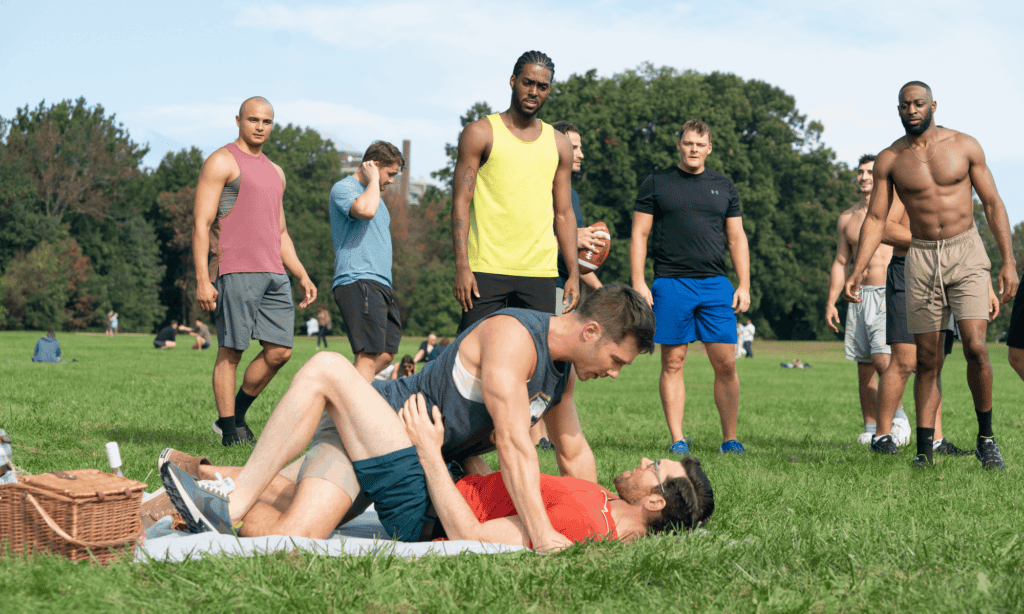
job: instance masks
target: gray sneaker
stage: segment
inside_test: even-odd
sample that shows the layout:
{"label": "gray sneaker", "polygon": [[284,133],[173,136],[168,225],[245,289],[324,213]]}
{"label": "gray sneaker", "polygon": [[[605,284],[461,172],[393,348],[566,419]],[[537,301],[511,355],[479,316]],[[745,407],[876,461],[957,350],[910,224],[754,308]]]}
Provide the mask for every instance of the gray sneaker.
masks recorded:
{"label": "gray sneaker", "polygon": [[230,480],[208,481],[197,481],[172,462],[167,461],[160,468],[161,478],[167,493],[176,509],[181,514],[187,525],[190,533],[199,533],[213,531],[229,535],[237,535],[237,530],[241,525],[235,526],[231,523],[228,508],[228,494],[233,486]]}
{"label": "gray sneaker", "polygon": [[998,445],[993,437],[983,437],[979,436],[977,439],[977,447],[975,453],[977,457],[980,461],[984,469],[1005,469],[1005,463],[1003,459]]}

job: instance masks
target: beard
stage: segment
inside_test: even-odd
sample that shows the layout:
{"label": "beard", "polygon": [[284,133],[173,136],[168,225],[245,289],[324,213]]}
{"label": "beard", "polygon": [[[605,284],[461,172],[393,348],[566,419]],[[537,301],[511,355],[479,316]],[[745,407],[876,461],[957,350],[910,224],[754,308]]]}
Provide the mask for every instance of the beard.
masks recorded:
{"label": "beard", "polygon": [[922,119],[920,123],[916,126],[912,126],[906,121],[901,118],[901,122],[907,134],[914,136],[922,134],[931,126],[933,119],[933,112],[929,109],[926,115]]}
{"label": "beard", "polygon": [[622,500],[631,505],[635,504],[640,498],[634,491],[634,489],[630,487],[629,478],[620,475],[613,478],[613,484],[616,492]]}
{"label": "beard", "polygon": [[512,95],[511,105],[519,114],[525,118],[530,119],[534,118],[539,112],[543,106],[543,102],[538,99],[538,106],[532,111],[527,111],[523,106],[522,102],[516,95],[514,91]]}

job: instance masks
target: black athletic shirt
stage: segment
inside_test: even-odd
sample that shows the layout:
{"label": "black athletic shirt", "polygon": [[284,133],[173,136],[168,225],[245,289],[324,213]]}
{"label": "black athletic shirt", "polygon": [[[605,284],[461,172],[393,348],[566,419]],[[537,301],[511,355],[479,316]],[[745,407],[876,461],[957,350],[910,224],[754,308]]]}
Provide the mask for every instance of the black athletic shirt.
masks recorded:
{"label": "black athletic shirt", "polygon": [[166,326],[158,332],[155,341],[174,341],[176,338],[176,329],[170,326]]}
{"label": "black athletic shirt", "polygon": [[654,261],[654,278],[704,278],[726,275],[725,262],[725,218],[742,216],[735,185],[731,180],[707,168],[698,175],[689,174],[677,166],[649,175],[641,185],[634,210],[653,215],[651,255]]}

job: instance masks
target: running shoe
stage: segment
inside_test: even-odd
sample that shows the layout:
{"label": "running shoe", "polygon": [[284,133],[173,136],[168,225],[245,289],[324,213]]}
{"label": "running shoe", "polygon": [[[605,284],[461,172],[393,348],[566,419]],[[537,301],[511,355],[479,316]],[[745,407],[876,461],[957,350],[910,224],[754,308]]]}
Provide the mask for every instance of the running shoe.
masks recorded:
{"label": "running shoe", "polygon": [[968,450],[960,449],[947,439],[944,438],[934,443],[933,452],[935,454],[953,456],[962,456],[975,454],[975,450]]}
{"label": "running shoe", "polygon": [[188,474],[198,479],[200,478],[200,465],[213,465],[207,456],[200,457],[192,456],[186,453],[170,448],[163,449],[158,458],[158,471],[166,462],[172,462]]}
{"label": "running shoe", "polygon": [[742,444],[736,440],[729,440],[721,445],[720,452],[724,454],[726,453],[743,454],[746,452]]}
{"label": "running shoe", "polygon": [[983,469],[1005,469],[1005,464],[998,445],[993,437],[983,437],[979,436],[977,440],[977,447],[975,453],[977,457],[981,462]]}
{"label": "running shoe", "polygon": [[903,446],[909,444],[911,437],[911,427],[909,421],[906,417],[897,417],[893,419],[891,427],[891,432],[893,439],[897,446]]}
{"label": "running shoe", "polygon": [[859,435],[857,439],[857,443],[866,445],[871,444],[874,434],[869,432],[864,432]]}
{"label": "running shoe", "polygon": [[237,535],[237,529],[241,527],[241,522],[236,526],[232,525],[228,509],[228,494],[233,490],[234,486],[230,478],[225,479],[197,481],[172,462],[168,461],[160,469],[161,478],[167,494],[177,510],[185,521],[190,533],[200,533],[213,531],[229,535]]}
{"label": "running shoe", "polygon": [[879,437],[873,437],[871,443],[870,448],[871,452],[877,453],[894,455],[898,453],[898,446],[894,441],[892,435],[887,434]]}
{"label": "running shoe", "polygon": [[919,454],[913,458],[911,463],[911,467],[917,469],[929,468],[933,467],[934,463],[932,460],[928,458],[926,454]]}
{"label": "running shoe", "polygon": [[540,451],[554,451],[554,445],[549,439],[545,437],[539,441],[537,446]]}
{"label": "running shoe", "polygon": [[255,444],[256,438],[249,428],[247,424],[236,425],[236,429],[237,439],[233,441],[228,441],[223,439],[223,431],[215,420],[211,426],[213,432],[217,435],[222,437],[222,445],[225,447],[241,443],[248,443]]}
{"label": "running shoe", "polygon": [[681,455],[689,454],[690,451],[689,448],[692,442],[689,437],[685,437],[671,445],[670,449],[670,453],[674,454]]}

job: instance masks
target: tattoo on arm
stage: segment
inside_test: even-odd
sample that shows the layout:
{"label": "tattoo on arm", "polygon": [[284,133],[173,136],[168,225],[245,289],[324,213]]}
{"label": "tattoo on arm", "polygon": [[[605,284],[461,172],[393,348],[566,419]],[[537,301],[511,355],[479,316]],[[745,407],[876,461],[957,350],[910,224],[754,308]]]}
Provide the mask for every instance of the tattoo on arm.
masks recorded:
{"label": "tattoo on arm", "polygon": [[468,167],[464,175],[464,183],[468,186],[474,186],[475,184],[477,169],[472,167]]}

